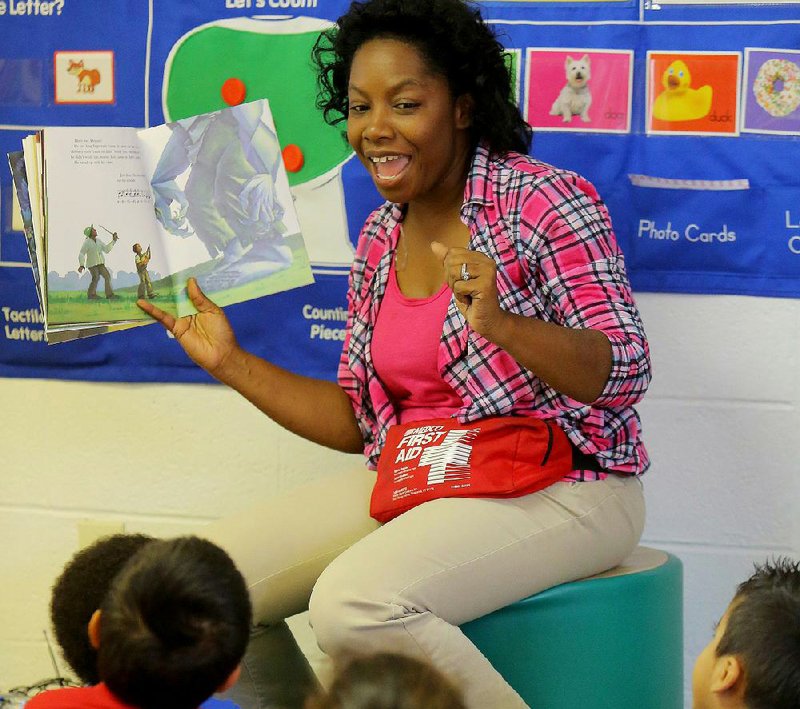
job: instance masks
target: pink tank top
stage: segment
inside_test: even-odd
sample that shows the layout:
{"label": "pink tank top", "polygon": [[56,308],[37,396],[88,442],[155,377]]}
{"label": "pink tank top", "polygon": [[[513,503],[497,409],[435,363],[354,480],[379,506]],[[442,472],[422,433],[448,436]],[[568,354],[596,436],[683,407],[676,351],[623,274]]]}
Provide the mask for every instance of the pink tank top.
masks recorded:
{"label": "pink tank top", "polygon": [[393,261],[375,326],[371,347],[373,361],[376,371],[398,410],[401,423],[424,419],[451,417],[461,405],[461,400],[449,385],[444,382],[439,374],[438,361],[439,345],[451,293],[446,283],[437,293],[424,299],[408,298],[399,290]]}

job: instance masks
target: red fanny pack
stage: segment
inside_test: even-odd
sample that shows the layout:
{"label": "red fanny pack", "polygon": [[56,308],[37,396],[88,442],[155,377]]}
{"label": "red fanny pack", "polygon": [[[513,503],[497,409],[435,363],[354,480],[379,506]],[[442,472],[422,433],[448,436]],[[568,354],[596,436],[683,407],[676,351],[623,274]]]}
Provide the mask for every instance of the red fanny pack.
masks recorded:
{"label": "red fanny pack", "polygon": [[551,421],[522,417],[492,417],[465,424],[453,418],[434,419],[394,425],[389,428],[386,441],[378,462],[377,479],[371,496],[370,515],[382,524],[428,500],[449,497],[517,497],[540,490],[562,479],[572,469],[572,448],[564,431]]}

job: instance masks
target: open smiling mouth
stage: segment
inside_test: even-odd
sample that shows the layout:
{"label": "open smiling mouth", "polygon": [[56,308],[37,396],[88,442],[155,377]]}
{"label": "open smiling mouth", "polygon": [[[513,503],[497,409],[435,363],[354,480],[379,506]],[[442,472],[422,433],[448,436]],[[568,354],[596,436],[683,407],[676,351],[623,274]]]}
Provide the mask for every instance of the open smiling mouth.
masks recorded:
{"label": "open smiling mouth", "polygon": [[410,162],[409,156],[403,155],[385,155],[387,156],[373,157],[369,158],[376,179],[381,182],[393,182],[402,174]]}

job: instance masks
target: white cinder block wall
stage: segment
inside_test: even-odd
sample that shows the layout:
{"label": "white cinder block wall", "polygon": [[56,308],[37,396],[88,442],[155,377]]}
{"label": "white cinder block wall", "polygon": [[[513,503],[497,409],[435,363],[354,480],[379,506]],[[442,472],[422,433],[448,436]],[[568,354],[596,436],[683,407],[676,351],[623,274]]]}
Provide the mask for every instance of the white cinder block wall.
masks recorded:
{"label": "white cinder block wall", "polygon": [[[232,513],[257,496],[275,493],[360,460],[309,444],[275,426],[235,393],[215,385],[130,385],[0,379],[0,574],[0,691],[54,676],[44,639],[50,584],[78,545],[77,524],[82,519],[123,522],[127,531],[166,535],[197,531],[210,519]],[[655,377],[640,411],[654,466],[645,478],[648,518],[643,543],[671,551],[683,560],[685,576],[685,681],[688,689],[693,659],[707,641],[736,584],[750,574],[753,563],[779,553],[800,556],[800,454],[797,443],[800,426],[800,302],[786,299],[638,294],[638,300],[651,343]]]}
{"label": "white cinder block wall", "polygon": [[684,565],[685,682],[688,708],[693,660],[712,635],[712,625],[720,618],[738,583],[751,574],[753,563],[781,553],[800,558],[800,455],[796,449],[800,427],[800,304],[797,300],[718,296],[692,296],[641,294],[637,298],[650,340],[655,377],[645,400],[639,408],[654,464],[644,480],[649,513],[643,542],[678,554]]}

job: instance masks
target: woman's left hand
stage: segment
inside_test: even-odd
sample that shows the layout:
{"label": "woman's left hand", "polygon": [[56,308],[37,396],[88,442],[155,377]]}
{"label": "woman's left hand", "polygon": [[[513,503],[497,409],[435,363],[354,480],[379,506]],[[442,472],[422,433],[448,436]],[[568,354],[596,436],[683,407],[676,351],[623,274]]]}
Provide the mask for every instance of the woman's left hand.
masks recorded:
{"label": "woman's left hand", "polygon": [[497,268],[495,262],[483,253],[460,247],[449,247],[435,241],[430,244],[433,252],[442,262],[448,284],[455,296],[456,304],[470,326],[477,333],[491,340],[491,333],[498,328],[506,313],[500,308],[496,283]]}

